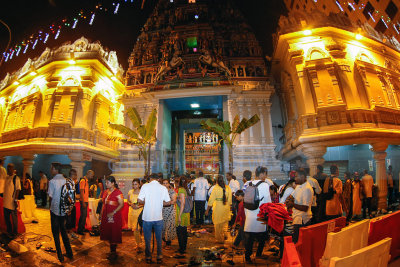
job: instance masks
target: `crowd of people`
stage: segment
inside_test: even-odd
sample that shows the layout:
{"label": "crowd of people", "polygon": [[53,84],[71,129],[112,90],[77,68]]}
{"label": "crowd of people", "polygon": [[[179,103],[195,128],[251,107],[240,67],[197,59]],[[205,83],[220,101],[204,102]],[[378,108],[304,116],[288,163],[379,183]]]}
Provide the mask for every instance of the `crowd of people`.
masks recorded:
{"label": "crowd of people", "polygon": [[[188,228],[199,228],[211,221],[213,225],[215,242],[224,246],[229,230],[235,234],[233,249],[239,249],[243,245],[246,263],[253,262],[253,245],[257,242],[255,257],[263,257],[265,243],[275,238],[278,244],[276,253],[282,255],[283,247],[282,236],[292,235],[294,243],[298,241],[300,228],[345,215],[348,221],[371,217],[376,205],[377,190],[372,176],[365,169],[363,174],[346,172],[343,181],[339,178],[339,168],[335,165],[330,165],[330,175],[325,174],[323,166],[318,165],[317,174],[312,177],[302,168],[290,172],[287,182],[279,186],[269,177],[267,167],[258,166],[253,174],[250,170],[243,171],[242,179],[237,179],[233,174],[219,175],[214,179],[199,171],[197,175],[183,175],[164,179],[161,173],[138,179],[132,180],[132,188],[127,195],[127,202],[129,206],[128,227],[133,233],[135,242],[135,251],[141,252],[144,246],[146,262],[152,263],[151,241],[153,236],[156,242],[157,251],[155,260],[159,264],[163,262],[163,249],[171,249],[171,242],[176,239],[179,247],[175,257],[184,258],[188,247]],[[68,176],[62,174],[62,165],[58,163],[51,163],[51,180],[41,171],[37,194],[43,206],[49,205],[52,231],[59,261],[63,263],[64,259],[60,243],[60,234],[65,248],[67,258],[74,258],[69,239],[85,234],[85,227],[89,197],[100,198],[97,210],[100,220],[100,239],[108,242],[110,246],[109,260],[114,260],[118,257],[117,247],[122,241],[122,234],[124,197],[115,178],[110,176],[103,180],[94,178],[95,174],[93,170],[89,170],[84,177],[79,179],[76,170],[71,169]],[[8,164],[6,169],[0,166],[0,194],[3,198],[3,210],[9,236],[13,239],[17,234],[17,201],[20,195],[35,193],[33,183],[17,176],[13,164]],[[291,220],[284,222],[284,229],[282,233],[275,233],[259,218],[260,208],[265,203],[281,203],[291,216]],[[77,223],[75,205],[66,211],[62,208],[66,192],[73,192],[73,196],[80,205],[80,216]],[[390,165],[387,172],[388,184],[388,204],[392,204],[394,200],[392,167]],[[248,203],[256,191],[258,199],[256,203]],[[71,190],[65,191],[66,184],[72,185]]]}

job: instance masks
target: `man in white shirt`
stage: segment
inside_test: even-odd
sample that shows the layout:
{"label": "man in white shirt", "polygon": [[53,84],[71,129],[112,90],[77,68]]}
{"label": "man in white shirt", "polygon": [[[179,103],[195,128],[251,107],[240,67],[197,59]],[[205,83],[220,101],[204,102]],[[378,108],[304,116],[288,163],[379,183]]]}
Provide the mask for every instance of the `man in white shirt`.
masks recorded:
{"label": "man in white shirt", "polygon": [[47,196],[48,184],[48,180],[46,176],[43,171],[39,171],[40,181],[40,192],[42,203],[41,202],[42,207],[46,207],[47,203]]}
{"label": "man in white shirt", "polygon": [[311,208],[313,201],[313,190],[310,184],[307,182],[306,173],[305,171],[300,169],[297,173],[295,180],[297,186],[291,196],[290,195],[286,201],[287,208],[293,208],[293,215],[292,213],[294,231],[293,236],[293,242],[297,244],[299,233],[300,228],[311,224],[312,213]]}
{"label": "man in white shirt", "polygon": [[17,197],[21,188],[20,179],[15,173],[14,164],[10,163],[7,166],[7,174],[4,185],[3,200],[3,207],[4,217],[7,228],[7,232],[9,237],[13,238],[17,236],[18,232],[18,223],[17,210],[18,206],[17,201]]}
{"label": "man in white shirt", "polygon": [[[253,251],[253,243],[256,238],[258,242],[258,246],[256,256],[258,257],[262,256],[262,254],[267,236],[266,225],[256,219],[259,212],[259,208],[255,210],[249,210],[245,208],[245,212],[246,218],[244,227],[245,241],[245,259],[247,263],[253,263],[250,257]],[[258,186],[258,190],[260,199],[259,207],[260,206],[265,203],[270,203],[271,199],[269,189],[269,183],[263,182],[266,177],[266,168],[260,166],[255,170],[256,178],[251,181],[246,182],[255,185],[261,182]]]}
{"label": "man in white shirt", "polygon": [[53,175],[53,179],[49,183],[48,191],[50,206],[51,224],[51,228],[56,249],[58,258],[60,262],[64,262],[64,258],[60,244],[60,232],[62,238],[67,255],[68,258],[73,259],[73,253],[71,247],[69,238],[67,233],[65,224],[66,220],[66,214],[61,213],[60,205],[61,191],[63,186],[66,182],[65,177],[61,174],[62,166],[59,162],[55,162],[51,164],[51,175]]}
{"label": "man in white shirt", "polygon": [[163,218],[162,214],[163,206],[169,206],[171,201],[167,189],[157,181],[159,175],[155,174],[150,174],[150,182],[143,185],[138,196],[138,203],[144,204],[143,212],[142,216],[143,222],[143,230],[145,242],[145,255],[147,263],[151,263],[151,253],[150,249],[151,245],[151,238],[152,230],[154,229],[156,239],[157,243],[157,263],[162,264],[162,240]]}
{"label": "man in white shirt", "polygon": [[3,166],[4,162],[4,160],[2,159],[0,159],[0,196],[3,197],[4,187],[5,181],[7,176],[7,172]]}
{"label": "man in white shirt", "polygon": [[319,195],[322,191],[322,190],[318,182],[315,178],[308,176],[307,177],[306,181],[309,183],[313,190],[313,195],[312,206],[311,210],[313,215],[312,219],[312,223],[317,223],[318,214],[317,199],[317,195]]}
{"label": "man in white shirt", "polygon": [[207,198],[207,190],[209,189],[209,185],[207,179],[204,178],[203,171],[199,171],[198,175],[199,177],[195,179],[195,180],[193,184],[194,200],[194,204],[196,220],[196,225],[199,226],[204,224],[205,203]]}

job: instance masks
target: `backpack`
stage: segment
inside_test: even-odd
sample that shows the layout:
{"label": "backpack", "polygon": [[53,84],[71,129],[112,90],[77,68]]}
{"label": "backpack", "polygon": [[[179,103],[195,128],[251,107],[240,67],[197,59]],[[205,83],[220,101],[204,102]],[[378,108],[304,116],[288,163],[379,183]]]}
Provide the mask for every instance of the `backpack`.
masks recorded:
{"label": "backpack", "polygon": [[333,199],[335,192],[333,188],[333,178],[331,177],[330,176],[329,181],[328,191],[329,192],[325,193],[325,198],[326,200],[330,200]]}
{"label": "backpack", "polygon": [[[193,207],[193,201],[192,197],[187,194],[185,197],[185,204],[183,209],[183,213],[190,213],[192,211]],[[180,209],[181,209],[181,203],[179,199],[177,199],[177,203]]]}
{"label": "backpack", "polygon": [[61,187],[60,206],[60,212],[61,216],[69,215],[74,207],[75,203],[75,187],[73,181],[69,179],[66,179],[66,183]]}
{"label": "backpack", "polygon": [[264,181],[259,181],[255,186],[251,181],[248,187],[246,188],[243,201],[244,203],[244,208],[248,209],[249,210],[256,210],[259,208],[260,200],[261,202],[263,198],[260,199],[258,187]]}

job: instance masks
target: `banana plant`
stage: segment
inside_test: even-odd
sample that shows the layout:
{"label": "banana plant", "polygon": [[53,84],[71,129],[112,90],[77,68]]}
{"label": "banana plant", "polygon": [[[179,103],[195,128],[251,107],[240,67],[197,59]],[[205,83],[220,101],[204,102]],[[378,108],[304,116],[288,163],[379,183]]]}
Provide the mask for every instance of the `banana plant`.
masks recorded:
{"label": "banana plant", "polygon": [[157,114],[157,110],[153,109],[147,120],[145,125],[142,124],[142,120],[136,109],[132,107],[127,110],[127,114],[132,123],[133,129],[121,124],[117,124],[109,123],[109,126],[113,129],[125,136],[123,137],[111,137],[110,139],[124,143],[136,146],[139,150],[139,156],[142,155],[144,163],[145,171],[144,175],[149,175],[151,166],[151,147],[156,141],[156,132]]}
{"label": "banana plant", "polygon": [[246,130],[254,125],[260,120],[257,114],[255,114],[249,119],[244,118],[240,121],[238,114],[235,117],[232,124],[228,121],[219,121],[211,119],[204,120],[200,123],[202,128],[208,131],[213,132],[217,134],[221,137],[219,142],[223,142],[227,145],[229,156],[229,172],[233,173],[233,145],[235,140],[237,136]]}

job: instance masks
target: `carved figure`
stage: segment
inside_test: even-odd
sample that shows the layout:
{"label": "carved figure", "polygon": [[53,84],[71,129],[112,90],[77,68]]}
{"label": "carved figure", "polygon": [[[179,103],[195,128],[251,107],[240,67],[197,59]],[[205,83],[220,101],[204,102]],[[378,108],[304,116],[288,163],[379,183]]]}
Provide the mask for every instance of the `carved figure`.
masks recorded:
{"label": "carved figure", "polygon": [[199,61],[205,64],[215,68],[220,71],[224,72],[226,76],[231,77],[231,73],[230,71],[225,65],[222,60],[218,59],[215,59],[211,56],[209,51],[205,49],[204,54],[199,57]]}
{"label": "carved figure", "polygon": [[179,56],[179,52],[177,51],[175,51],[173,56],[171,60],[169,61],[165,61],[159,68],[157,73],[155,77],[155,82],[159,81],[161,78],[163,76],[170,71],[177,68],[182,65],[185,64],[182,58],[180,57]]}

